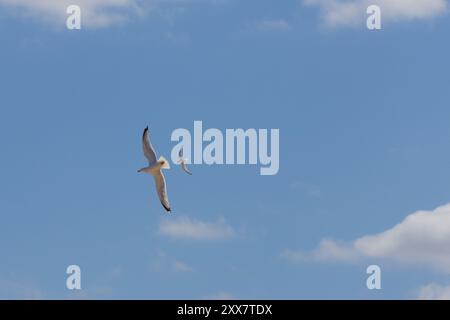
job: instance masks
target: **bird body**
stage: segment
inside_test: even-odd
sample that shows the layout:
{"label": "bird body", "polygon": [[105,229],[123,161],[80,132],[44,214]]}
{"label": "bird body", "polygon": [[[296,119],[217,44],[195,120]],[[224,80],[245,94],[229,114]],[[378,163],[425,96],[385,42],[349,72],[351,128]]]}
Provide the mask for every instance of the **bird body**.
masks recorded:
{"label": "bird body", "polygon": [[181,148],[178,155],[179,155],[179,158],[178,163],[181,167],[183,171],[190,175],[192,175],[192,173],[188,170],[187,165],[187,159],[183,157],[183,148]]}
{"label": "bird body", "polygon": [[138,172],[142,172],[150,174],[154,177],[157,193],[161,202],[161,203],[167,212],[171,212],[171,210],[168,198],[165,178],[163,174],[162,169],[170,169],[170,165],[168,161],[162,156],[157,160],[155,151],[150,141],[148,133],[148,126],[144,130],[142,138],[142,145],[144,154],[150,164],[146,167],[139,169]]}
{"label": "bird body", "polygon": [[157,174],[161,169],[170,169],[170,165],[168,161],[162,156],[160,156],[160,158],[153,164],[138,170],[138,172],[144,172],[153,175]]}

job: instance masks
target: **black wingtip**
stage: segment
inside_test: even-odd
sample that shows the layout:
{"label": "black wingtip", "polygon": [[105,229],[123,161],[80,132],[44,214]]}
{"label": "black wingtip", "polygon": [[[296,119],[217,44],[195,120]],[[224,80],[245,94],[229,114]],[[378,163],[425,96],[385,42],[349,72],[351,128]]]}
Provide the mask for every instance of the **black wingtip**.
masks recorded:
{"label": "black wingtip", "polygon": [[142,137],[144,138],[148,131],[148,126],[144,129]]}

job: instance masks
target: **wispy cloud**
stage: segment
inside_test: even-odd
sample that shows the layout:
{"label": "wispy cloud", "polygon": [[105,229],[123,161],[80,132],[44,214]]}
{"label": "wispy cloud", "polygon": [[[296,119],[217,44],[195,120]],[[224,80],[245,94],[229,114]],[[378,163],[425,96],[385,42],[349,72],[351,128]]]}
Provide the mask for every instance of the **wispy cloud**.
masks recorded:
{"label": "wispy cloud", "polygon": [[31,17],[35,20],[63,27],[68,16],[66,12],[67,7],[74,4],[78,5],[81,9],[82,27],[95,28],[107,27],[125,22],[137,17],[145,17],[153,13],[158,16],[171,20],[177,15],[186,11],[186,8],[195,4],[202,5],[218,5],[228,3],[228,0],[79,0],[75,1],[71,0],[0,0],[0,8],[8,9],[16,15],[27,17]]}
{"label": "wispy cloud", "polygon": [[174,271],[179,272],[184,272],[182,273],[191,272],[193,271],[192,267],[191,267],[185,263],[180,261],[176,261],[173,263],[173,267]]}
{"label": "wispy cloud", "polygon": [[276,19],[272,20],[268,19],[266,20],[262,20],[255,23],[250,27],[251,30],[262,31],[272,31],[283,32],[292,30],[291,26],[286,20],[282,19]]}
{"label": "wispy cloud", "polygon": [[26,283],[22,281],[16,280],[10,280],[0,279],[0,299],[8,299],[31,300],[40,300],[45,299],[45,295],[43,291],[35,285],[30,283]]}
{"label": "wispy cloud", "polygon": [[[142,14],[148,6],[144,6],[142,1],[138,0],[79,0],[75,2],[81,9],[82,26],[95,27],[105,27],[128,20],[131,16]],[[0,6],[7,8],[16,9],[15,12],[19,12],[27,16],[31,16],[40,21],[65,26],[65,21],[68,16],[66,12],[67,7],[75,3],[71,0],[42,0],[38,1],[32,0],[0,0]]]}
{"label": "wispy cloud", "polygon": [[358,25],[364,22],[367,17],[366,10],[369,5],[378,5],[381,9],[382,21],[398,21],[416,19],[427,19],[435,17],[446,12],[448,5],[447,0],[303,0],[303,3],[308,6],[317,7],[320,11],[321,18],[325,24],[332,27]]}
{"label": "wispy cloud", "polygon": [[66,300],[87,300],[106,299],[110,299],[114,296],[114,292],[113,288],[104,286],[92,286],[92,285],[88,288],[80,290],[68,291],[68,293],[66,297]]}
{"label": "wispy cloud", "polygon": [[319,198],[322,196],[322,192],[320,187],[319,186],[303,182],[303,181],[296,180],[292,183],[291,184],[291,188],[294,190],[298,190],[309,197],[314,198]]}
{"label": "wispy cloud", "polygon": [[220,219],[216,222],[205,222],[198,220],[191,219],[188,217],[178,217],[178,218],[162,221],[159,226],[159,232],[163,235],[175,239],[195,240],[202,241],[218,240],[229,239],[235,235],[235,231],[231,226],[227,225],[224,219]]}
{"label": "wispy cloud", "polygon": [[450,203],[431,211],[420,211],[410,214],[400,223],[386,231],[373,235],[366,235],[348,243],[340,243],[330,240],[323,240],[316,249],[309,251],[297,251],[287,250],[282,255],[293,262],[314,261],[330,261],[353,262],[366,258],[374,258],[389,261],[407,266],[424,266],[446,273],[450,273],[450,218]]}
{"label": "wispy cloud", "polygon": [[187,273],[193,272],[194,270],[192,266],[183,261],[178,260],[174,257],[170,256],[165,252],[159,249],[155,254],[150,262],[150,271],[159,273],[164,272]]}
{"label": "wispy cloud", "polygon": [[450,286],[443,286],[436,284],[429,284],[419,289],[419,292],[417,298],[419,300],[450,300]]}
{"label": "wispy cloud", "polygon": [[189,33],[185,32],[172,32],[170,31],[165,33],[165,38],[170,42],[176,45],[177,46],[184,46],[188,45],[191,41],[191,38]]}
{"label": "wispy cloud", "polygon": [[325,239],[320,242],[317,248],[312,251],[308,252],[304,251],[297,251],[288,249],[282,252],[282,256],[291,262],[295,263],[299,263],[312,261],[319,262],[331,261],[342,262],[357,262],[360,258],[360,254],[353,247],[343,244],[339,244],[332,240]]}
{"label": "wispy cloud", "polygon": [[212,295],[206,297],[205,299],[208,300],[236,300],[237,298],[232,294],[228,292],[222,291],[217,293],[216,293]]}

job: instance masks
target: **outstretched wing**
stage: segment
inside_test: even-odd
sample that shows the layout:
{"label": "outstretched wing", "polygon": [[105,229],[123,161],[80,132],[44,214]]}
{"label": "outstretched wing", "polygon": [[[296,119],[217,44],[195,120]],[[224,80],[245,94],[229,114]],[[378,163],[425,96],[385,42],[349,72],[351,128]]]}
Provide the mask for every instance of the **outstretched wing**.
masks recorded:
{"label": "outstretched wing", "polygon": [[166,211],[171,212],[171,210],[167,193],[166,183],[165,178],[162,172],[160,170],[158,173],[154,175],[155,182],[158,195],[161,202]]}
{"label": "outstretched wing", "polygon": [[148,161],[150,165],[156,162],[156,155],[153,147],[150,141],[148,133],[148,127],[146,127],[143,133],[142,139],[143,151],[144,154]]}
{"label": "outstretched wing", "polygon": [[188,169],[185,161],[183,161],[182,160],[181,165],[182,170],[186,172],[187,174],[192,175],[192,174]]}

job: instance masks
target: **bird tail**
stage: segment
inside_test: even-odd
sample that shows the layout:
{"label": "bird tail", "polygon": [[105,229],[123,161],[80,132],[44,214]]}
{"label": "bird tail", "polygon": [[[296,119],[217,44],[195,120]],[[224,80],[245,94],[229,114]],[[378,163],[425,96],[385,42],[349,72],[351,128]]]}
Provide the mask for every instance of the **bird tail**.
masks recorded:
{"label": "bird tail", "polygon": [[161,170],[162,169],[170,169],[170,163],[162,156],[161,155],[158,161],[158,162],[162,162]]}

